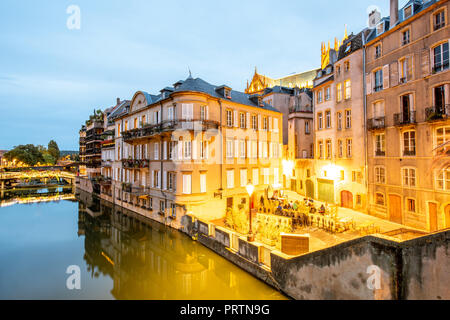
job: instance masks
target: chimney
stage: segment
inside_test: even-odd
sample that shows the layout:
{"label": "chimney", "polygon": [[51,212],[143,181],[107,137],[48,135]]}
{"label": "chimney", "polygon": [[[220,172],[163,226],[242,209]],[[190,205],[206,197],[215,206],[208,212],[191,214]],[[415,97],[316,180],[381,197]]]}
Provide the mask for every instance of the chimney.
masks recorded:
{"label": "chimney", "polygon": [[119,105],[121,101],[120,98],[117,98],[117,105]]}
{"label": "chimney", "polygon": [[398,0],[390,0],[390,28],[392,28],[397,24],[398,20],[398,9],[399,7]]}

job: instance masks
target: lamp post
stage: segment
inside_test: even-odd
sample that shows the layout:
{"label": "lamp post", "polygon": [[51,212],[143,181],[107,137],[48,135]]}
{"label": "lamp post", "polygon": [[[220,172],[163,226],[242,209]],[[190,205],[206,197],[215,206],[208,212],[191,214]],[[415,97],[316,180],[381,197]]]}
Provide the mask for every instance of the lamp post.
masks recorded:
{"label": "lamp post", "polygon": [[254,241],[254,237],[252,231],[252,215],[251,202],[251,198],[255,188],[252,184],[250,180],[246,186],[246,190],[249,196],[249,233],[247,238],[250,242]]}

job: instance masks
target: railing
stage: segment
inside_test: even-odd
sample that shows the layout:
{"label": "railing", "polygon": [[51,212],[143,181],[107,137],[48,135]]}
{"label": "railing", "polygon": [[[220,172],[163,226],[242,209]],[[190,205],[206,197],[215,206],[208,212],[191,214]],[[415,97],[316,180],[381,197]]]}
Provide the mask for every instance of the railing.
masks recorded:
{"label": "railing", "polygon": [[403,125],[412,124],[416,123],[416,111],[411,111],[408,113],[400,113],[394,114],[394,125],[399,126]]}
{"label": "railing", "polygon": [[415,156],[416,154],[415,148],[414,150],[404,150],[403,152],[403,156]]}
{"label": "railing", "polygon": [[149,160],[145,159],[122,159],[122,163],[124,168],[145,168],[149,167]]}
{"label": "railing", "polygon": [[112,160],[106,160],[102,161],[101,165],[103,166],[101,167],[111,167],[112,165]]}
{"label": "railing", "polygon": [[122,132],[122,135],[125,142],[130,140],[149,137],[163,133],[172,131],[180,129],[183,130],[193,130],[204,131],[210,129],[219,129],[220,123],[216,121],[208,120],[181,120],[167,120],[155,125],[147,125],[142,128]]}
{"label": "railing", "polygon": [[384,129],[385,127],[385,117],[380,117],[376,118],[368,119],[367,124],[368,131],[369,130]]}
{"label": "railing", "polygon": [[437,106],[433,106],[425,109],[425,117],[426,121],[428,121],[441,120],[449,117],[450,115],[450,104],[446,104],[446,105]]}
{"label": "railing", "polygon": [[376,156],[385,156],[386,152],[381,150],[376,150],[375,153]]}

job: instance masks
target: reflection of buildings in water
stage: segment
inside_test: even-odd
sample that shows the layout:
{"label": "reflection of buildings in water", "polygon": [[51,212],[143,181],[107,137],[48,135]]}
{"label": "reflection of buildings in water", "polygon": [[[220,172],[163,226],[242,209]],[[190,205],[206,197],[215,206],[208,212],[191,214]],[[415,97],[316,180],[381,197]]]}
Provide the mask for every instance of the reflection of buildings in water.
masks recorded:
{"label": "reflection of buildings in water", "polygon": [[0,190],[0,207],[16,204],[34,203],[55,201],[66,200],[76,200],[71,186],[66,187],[62,186],[58,187],[36,188],[8,189],[4,189]]}
{"label": "reflection of buildings in water", "polygon": [[[237,275],[230,270],[228,262],[218,257],[211,258],[214,254],[179,232],[171,229],[121,208],[115,207],[111,204],[98,199],[85,199],[87,203],[80,201],[79,210],[79,234],[85,234],[85,259],[93,277],[100,274],[108,275],[113,279],[114,285],[111,292],[117,299],[171,299],[220,297],[224,290],[237,290]],[[94,202],[98,202],[98,210],[91,214],[87,207],[97,207]],[[211,286],[212,281],[215,285]]]}

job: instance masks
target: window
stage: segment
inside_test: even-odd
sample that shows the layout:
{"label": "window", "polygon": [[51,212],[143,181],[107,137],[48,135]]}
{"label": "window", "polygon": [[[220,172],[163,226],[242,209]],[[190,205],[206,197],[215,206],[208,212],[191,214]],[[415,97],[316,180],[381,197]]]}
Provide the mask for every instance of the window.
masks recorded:
{"label": "window", "polygon": [[410,29],[408,29],[402,32],[402,45],[406,45],[410,43]]}
{"label": "window", "polygon": [[160,188],[160,172],[158,171],[153,171],[153,187],[156,188]]}
{"label": "window", "polygon": [[227,173],[227,188],[230,189],[234,188],[234,170],[228,170]]}
{"label": "window", "polygon": [[259,170],[258,168],[254,168],[252,172],[252,177],[253,175],[252,180],[253,180],[252,182],[254,186],[259,185]]}
{"label": "window", "polygon": [[416,210],[415,199],[408,198],[407,201],[407,210],[410,212],[416,212]]}
{"label": "window", "polygon": [[385,156],[385,134],[383,133],[379,134],[376,134],[375,137],[375,155],[378,156]]}
{"label": "window", "polygon": [[337,128],[338,130],[342,130],[342,112],[338,112],[337,115]]}
{"label": "window", "polygon": [[450,169],[444,169],[437,173],[436,178],[436,188],[440,190],[450,191]]}
{"label": "window", "polygon": [[382,51],[381,44],[379,44],[375,46],[375,59],[377,59],[381,57]]}
{"label": "window", "polygon": [[174,218],[176,218],[176,205],[177,204],[173,203],[171,205],[171,216]]}
{"label": "window", "polygon": [[443,10],[439,12],[434,14],[433,17],[433,23],[434,31],[435,31],[444,27],[445,25],[445,11]]}
{"label": "window", "polygon": [[273,169],[274,175],[273,173],[274,178],[273,182],[274,184],[278,184],[279,182],[279,168],[275,168]]}
{"label": "window", "polygon": [[128,121],[125,121],[124,126],[124,131],[128,131]]}
{"label": "window", "polygon": [[206,178],[206,174],[205,173],[201,173],[203,174],[200,174],[200,193],[206,193],[206,182],[207,182]]}
{"label": "window", "polygon": [[338,157],[341,158],[343,157],[343,142],[342,140],[338,140]]}
{"label": "window", "polygon": [[305,121],[305,134],[310,134],[310,123],[309,121]]}
{"label": "window", "polygon": [[416,185],[416,176],[415,169],[413,168],[404,168],[402,169],[403,181],[403,186],[411,187],[415,187]]}
{"label": "window", "polygon": [[257,124],[257,117],[258,116],[254,115],[251,117],[252,121],[252,128],[253,130],[257,130],[258,129]]}
{"label": "window", "polygon": [[383,73],[382,69],[380,69],[374,72],[375,84],[374,91],[377,92],[381,91],[383,88]]}
{"label": "window", "polygon": [[233,111],[231,110],[226,110],[226,114],[227,124],[228,127],[233,127]]}
{"label": "window", "polygon": [[262,182],[266,185],[269,185],[270,184],[269,177],[269,168],[263,168],[263,177],[264,181]]}
{"label": "window", "polygon": [[386,180],[386,175],[385,168],[383,167],[375,167],[375,182],[379,184],[384,184]]}
{"label": "window", "polygon": [[264,117],[263,120],[263,130],[267,131],[268,129],[268,117]]}
{"label": "window", "polygon": [[445,154],[449,155],[450,153],[450,126],[446,127],[444,127],[436,129],[436,143],[437,153],[440,154]]}
{"label": "window", "polygon": [[120,137],[121,135],[121,125],[122,124],[118,123],[118,127],[117,131],[118,135],[116,136]]}
{"label": "window", "polygon": [[[344,69],[346,72],[350,70],[350,62],[348,61],[347,60],[344,64]],[[351,45],[350,42],[347,46],[348,50],[351,49]]]}
{"label": "window", "polygon": [[191,159],[192,155],[192,145],[191,141],[184,141],[184,159]]}
{"label": "window", "polygon": [[324,157],[323,142],[321,139],[318,144],[318,151],[319,159],[322,159]]}
{"label": "window", "polygon": [[167,117],[169,121],[175,120],[174,119],[174,107],[172,106],[170,107],[168,107],[168,117]]}
{"label": "window", "polygon": [[383,206],[385,205],[385,201],[384,194],[382,193],[376,193],[376,203],[377,205],[381,205]]}
{"label": "window", "polygon": [[326,128],[331,128],[331,111],[327,110],[325,113],[325,118]]}
{"label": "window", "polygon": [[336,68],[336,72],[337,76],[339,76],[341,72],[341,68],[340,65],[337,65]]}
{"label": "window", "polygon": [[346,129],[352,128],[351,127],[352,123],[351,114],[351,110],[345,110],[345,119]]}
{"label": "window", "polygon": [[446,42],[444,43],[439,45],[435,47],[434,46],[433,53],[434,61],[433,72],[438,72],[449,69],[449,44],[450,43]]}
{"label": "window", "polygon": [[352,139],[347,139],[346,142],[346,148],[347,158],[351,158],[352,156]]}
{"label": "window", "polygon": [[175,141],[171,141],[169,144],[169,159],[171,160],[175,160],[176,156],[177,146],[177,142]]}
{"label": "window", "polygon": [[202,160],[207,159],[208,159],[208,142],[206,141],[201,141],[200,144],[200,157]]}
{"label": "window", "polygon": [[379,23],[376,28],[376,32],[378,36],[379,35],[383,33],[385,28],[385,26],[384,22],[380,23]]}
{"label": "window", "polygon": [[159,158],[159,143],[154,143],[154,160],[158,160]]}
{"label": "window", "polygon": [[246,127],[246,118],[245,113],[240,113],[240,127],[241,129],[245,129]]}
{"label": "window", "polygon": [[400,83],[406,83],[406,82],[411,80],[412,78],[412,62],[410,61],[411,59],[410,57],[406,57],[404,58],[399,60],[400,68]]}
{"label": "window", "polygon": [[202,121],[207,120],[208,117],[207,106],[201,106],[200,109],[200,120]]}
{"label": "window", "polygon": [[323,116],[321,112],[319,113],[318,114],[318,128],[319,130],[323,129]]}
{"label": "window", "polygon": [[177,190],[176,189],[176,173],[172,172],[168,172],[168,190],[173,191]]}
{"label": "window", "polygon": [[416,153],[415,133],[415,132],[416,131],[407,131],[403,133],[403,155],[406,156],[414,156]]}
{"label": "window", "polygon": [[278,120],[280,119],[274,118],[273,121],[273,130],[276,134],[277,133],[279,129],[278,125],[279,121]]}
{"label": "window", "polygon": [[136,118],[134,118],[134,129],[138,128],[138,119]]}
{"label": "window", "polygon": [[160,212],[165,213],[165,201],[161,200],[160,203]]}
{"label": "window", "polygon": [[337,93],[337,102],[343,101],[342,100],[342,85],[340,82],[339,85],[338,83],[336,87]]}
{"label": "window", "polygon": [[182,188],[183,194],[191,194],[192,192],[192,175],[190,174],[183,174],[183,190]]}
{"label": "window", "polygon": [[317,103],[321,103],[323,100],[322,94],[323,94],[322,90],[319,90],[317,93]]}
{"label": "window", "polygon": [[329,138],[326,142],[326,151],[327,159],[331,159],[332,157],[332,143],[330,139]]}
{"label": "window", "polygon": [[351,97],[351,80],[347,80],[344,82],[345,86],[345,99],[350,99]]}
{"label": "window", "polygon": [[240,158],[243,158],[243,160],[246,156],[246,144],[245,140],[241,140],[240,143]]}
{"label": "window", "polygon": [[247,177],[247,169],[241,169],[240,172],[240,185],[241,187],[245,187],[246,186],[248,182]]}
{"label": "window", "polygon": [[413,14],[413,7],[414,6],[410,5],[404,9],[404,19],[406,19],[412,16]]}
{"label": "window", "polygon": [[331,87],[329,86],[325,88],[325,100],[328,101],[331,99]]}
{"label": "window", "polygon": [[345,172],[346,171],[342,170],[340,172],[340,180],[345,180]]}
{"label": "window", "polygon": [[233,149],[233,145],[234,143],[232,139],[227,139],[226,144],[226,157],[229,158],[233,158],[234,156]]}

